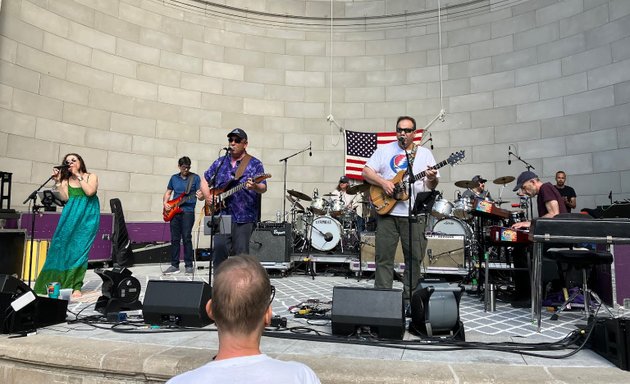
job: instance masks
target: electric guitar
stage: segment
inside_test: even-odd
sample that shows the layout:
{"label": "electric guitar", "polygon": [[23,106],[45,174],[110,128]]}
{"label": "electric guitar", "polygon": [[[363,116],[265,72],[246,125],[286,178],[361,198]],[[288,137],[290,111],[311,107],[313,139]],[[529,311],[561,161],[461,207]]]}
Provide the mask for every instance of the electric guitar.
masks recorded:
{"label": "electric guitar", "polygon": [[[408,200],[407,181],[403,181],[406,171],[406,169],[397,173],[395,177],[390,180],[394,185],[394,190],[392,196],[387,195],[381,186],[371,185],[370,188],[370,199],[376,210],[379,215],[384,215],[390,212],[398,201],[404,201]],[[448,159],[441,162],[430,168],[434,169],[438,169],[448,164],[454,165],[465,157],[465,151],[461,150],[450,155]],[[414,175],[415,180],[422,178],[426,176],[426,170]]]}
{"label": "electric guitar", "polygon": [[163,212],[163,218],[165,222],[170,222],[174,216],[182,212],[182,208],[179,206],[182,204],[196,198],[195,193],[187,196],[184,191],[180,196],[167,202],[171,209],[167,211],[164,207]]}
{"label": "electric guitar", "polygon": [[[214,196],[213,203],[206,203],[205,208],[204,206],[205,215],[209,216],[216,212],[217,212],[226,208],[226,199],[235,193],[245,188],[247,180],[228,190],[220,189],[211,189],[210,193]],[[264,180],[271,177],[271,174],[266,173],[257,175],[251,178],[255,183],[259,183]]]}

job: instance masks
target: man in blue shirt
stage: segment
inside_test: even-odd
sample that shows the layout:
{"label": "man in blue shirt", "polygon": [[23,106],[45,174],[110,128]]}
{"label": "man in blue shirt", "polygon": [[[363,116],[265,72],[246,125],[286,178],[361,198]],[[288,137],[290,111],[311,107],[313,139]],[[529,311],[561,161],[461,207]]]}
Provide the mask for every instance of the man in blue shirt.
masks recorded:
{"label": "man in blue shirt", "polygon": [[223,191],[228,191],[242,184],[243,188],[230,195],[227,199],[223,200],[224,206],[217,207],[217,215],[232,215],[231,234],[227,235],[216,235],[214,239],[213,264],[215,268],[230,255],[248,254],[250,240],[256,222],[260,219],[261,195],[267,191],[267,185],[265,180],[256,183],[255,179],[264,174],[264,168],[261,161],[247,153],[248,139],[246,132],[238,127],[228,134],[229,152],[214,162],[204,174],[201,185],[201,190],[206,201],[206,205],[214,206],[216,197]]}
{"label": "man in blue shirt", "polygon": [[190,172],[191,162],[189,157],[185,156],[178,159],[178,164],[180,172],[171,176],[165,193],[163,197],[164,220],[170,220],[171,244],[171,265],[163,272],[166,274],[180,273],[179,265],[180,241],[183,240],[184,252],[185,271],[188,275],[193,273],[193,257],[192,228],[194,223],[196,199],[196,191],[201,187],[201,181],[199,175]]}

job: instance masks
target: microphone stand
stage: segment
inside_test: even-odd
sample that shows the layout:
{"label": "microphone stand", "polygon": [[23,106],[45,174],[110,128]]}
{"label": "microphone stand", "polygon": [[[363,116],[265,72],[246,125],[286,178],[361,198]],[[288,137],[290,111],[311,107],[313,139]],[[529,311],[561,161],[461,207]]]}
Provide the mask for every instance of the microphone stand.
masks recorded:
{"label": "microphone stand", "polygon": [[[214,259],[215,255],[214,242],[214,237],[220,230],[221,226],[219,222],[219,227],[215,233],[215,221],[216,209],[213,209],[210,220],[211,235],[210,238],[210,249],[212,257],[209,269],[208,282],[211,286],[212,279],[212,275]],[[222,156],[221,161],[215,170],[214,174],[212,176],[211,181],[209,185],[211,191],[216,188],[215,182],[216,183],[218,174],[228,158],[230,153],[229,146],[224,156]],[[217,204],[217,202],[213,200],[213,206],[219,206],[218,204],[221,204],[221,201]],[[221,218],[221,214],[219,214],[219,221]],[[230,252],[226,249],[226,253]]]}
{"label": "microphone stand", "polygon": [[309,146],[295,153],[283,158],[278,161],[284,162],[283,169],[283,192],[282,196],[283,204],[283,222],[286,222],[286,199],[285,199],[287,188],[287,160],[298,155],[307,151],[312,151],[310,142]]}
{"label": "microphone stand", "polygon": [[44,208],[44,206],[37,205],[37,194],[49,181],[53,179],[53,174],[48,179],[35,190],[24,200],[22,204],[24,205],[30,200],[32,200],[32,206],[31,210],[32,214],[31,221],[31,226],[30,249],[29,261],[28,276],[28,282],[29,288],[31,285],[32,268],[33,256],[34,243],[35,229],[35,224],[36,216],[41,208]]}
{"label": "microphone stand", "polygon": [[405,149],[405,153],[407,161],[407,170],[406,170],[408,178],[408,218],[407,216],[408,224],[409,254],[408,266],[407,262],[405,267],[408,272],[408,285],[409,303],[411,303],[414,286],[413,288],[413,241],[412,236],[413,232],[412,227],[413,220],[412,216],[413,212],[412,201],[412,191],[415,181],[413,173],[412,165],[409,152]]}
{"label": "microphone stand", "polygon": [[[535,169],[532,165],[513,152],[509,151],[508,155],[511,155],[521,162],[526,166],[527,171],[530,171]],[[530,221],[533,217],[533,205],[531,201],[531,197],[528,196],[529,204],[529,211],[530,217],[529,215]]]}

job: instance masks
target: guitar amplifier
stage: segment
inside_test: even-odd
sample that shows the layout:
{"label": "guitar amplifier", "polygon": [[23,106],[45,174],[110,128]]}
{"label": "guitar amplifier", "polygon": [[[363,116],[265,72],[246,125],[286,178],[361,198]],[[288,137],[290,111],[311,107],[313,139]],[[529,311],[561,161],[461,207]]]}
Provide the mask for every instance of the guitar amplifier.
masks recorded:
{"label": "guitar amplifier", "polygon": [[290,223],[260,223],[252,234],[250,241],[250,254],[258,258],[259,262],[266,262],[285,263],[290,261],[290,254],[292,239]]}
{"label": "guitar amplifier", "polygon": [[452,268],[456,270],[462,269],[466,266],[465,255],[465,245],[464,236],[458,235],[427,235],[427,244],[424,259],[424,264],[430,272],[432,268]]}

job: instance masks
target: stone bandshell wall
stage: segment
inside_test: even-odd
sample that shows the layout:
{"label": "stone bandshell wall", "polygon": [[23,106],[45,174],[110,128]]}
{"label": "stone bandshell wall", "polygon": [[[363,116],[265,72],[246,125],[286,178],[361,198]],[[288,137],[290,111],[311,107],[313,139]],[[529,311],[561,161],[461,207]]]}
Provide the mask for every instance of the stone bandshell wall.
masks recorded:
{"label": "stone bandshell wall", "polygon": [[[420,127],[430,122],[444,107],[447,119],[430,126],[437,161],[459,149],[467,150],[464,163],[443,169],[439,188],[450,201],[458,191],[452,182],[479,174],[490,180],[505,175],[517,176],[525,167],[517,160],[507,163],[508,147],[534,166],[542,180],[552,180],[557,169],[565,170],[578,195],[578,208],[608,203],[609,190],[617,200],[630,197],[630,81],[630,2],[619,0],[556,0],[451,2],[442,10],[442,67],[438,47],[437,1],[334,1],[334,24],[331,41],[330,1],[229,1],[221,2],[133,0],[4,0],[0,15],[0,170],[13,173],[12,208],[26,209],[19,203],[46,178],[65,153],[77,151],[100,178],[99,194],[105,212],[112,197],[121,198],[127,221],[160,221],[161,200],[170,174],[177,172],[176,160],[185,154],[193,159],[193,171],[200,173],[220,154],[229,130],[240,126],[250,134],[250,153],[262,159],[273,178],[263,199],[263,219],[272,219],[282,206],[283,166],[278,160],[312,144],[312,158],[306,152],[288,160],[287,187],[310,195],[315,187],[322,193],[332,190],[343,171],[344,140],[339,128],[325,119],[330,113],[343,129],[375,132],[393,129],[397,115],[415,116]],[[499,187],[489,183],[491,192],[498,197]],[[501,196],[514,200],[510,187]]]}

